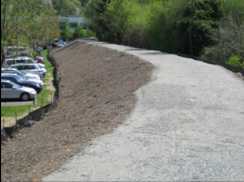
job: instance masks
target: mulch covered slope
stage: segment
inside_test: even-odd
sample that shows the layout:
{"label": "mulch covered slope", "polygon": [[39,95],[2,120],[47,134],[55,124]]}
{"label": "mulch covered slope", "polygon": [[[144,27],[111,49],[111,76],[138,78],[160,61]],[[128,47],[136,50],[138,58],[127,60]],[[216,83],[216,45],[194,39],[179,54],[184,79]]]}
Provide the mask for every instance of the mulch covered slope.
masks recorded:
{"label": "mulch covered slope", "polygon": [[126,116],[133,110],[136,99],[134,91],[151,79],[152,65],[132,56],[121,53],[104,48],[78,43],[74,43],[73,45],[60,51],[52,53],[58,65],[59,75],[61,79],[59,87],[60,95],[57,107],[49,112],[42,121],[35,124],[31,127],[21,129],[13,138],[2,144],[1,161],[1,179],[4,181],[38,181],[42,176],[46,175],[56,169],[75,153],[88,145],[93,138],[110,132],[124,121]]}

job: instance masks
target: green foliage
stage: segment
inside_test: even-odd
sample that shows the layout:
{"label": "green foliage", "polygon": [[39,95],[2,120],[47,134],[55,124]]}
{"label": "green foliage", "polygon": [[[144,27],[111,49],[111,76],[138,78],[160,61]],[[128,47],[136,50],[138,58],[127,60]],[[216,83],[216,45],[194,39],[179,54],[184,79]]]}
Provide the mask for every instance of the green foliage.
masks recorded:
{"label": "green foliage", "polygon": [[73,31],[68,24],[69,23],[66,23],[63,28],[61,32],[61,37],[65,40],[71,40],[73,37]]}
{"label": "green foliage", "polygon": [[212,36],[212,32],[218,27],[218,22],[222,15],[221,8],[221,2],[218,0],[213,1],[211,0],[196,0],[194,1],[185,1],[184,5],[181,6],[176,13],[177,20],[175,28],[177,33],[177,46],[178,50],[182,53],[191,55],[198,56],[204,47],[213,44]]}
{"label": "green foliage", "polygon": [[21,45],[21,44],[29,46],[34,47],[38,44],[44,44],[55,38],[59,36],[59,30],[58,19],[52,6],[48,4],[41,0],[1,0],[1,4],[3,5],[3,9],[1,8],[1,23],[1,37],[3,45],[10,44]]}
{"label": "green foliage", "polygon": [[244,56],[244,1],[242,0],[89,0],[86,9],[86,15],[89,19],[91,23],[91,28],[96,32],[99,39],[105,41],[120,43],[146,48],[162,50],[168,52],[185,54],[191,56],[199,56],[207,62],[219,64],[227,66],[226,61],[233,55],[240,55],[242,61]]}
{"label": "green foliage", "polygon": [[244,60],[241,60],[241,57],[237,55],[232,55],[228,60],[227,62],[226,60],[226,64],[232,69],[235,71],[240,71],[244,69]]}
{"label": "green foliage", "polygon": [[236,19],[242,21],[244,20],[244,1],[242,0],[222,0],[222,3],[225,16],[229,16],[230,15]]}
{"label": "green foliage", "polygon": [[[127,28],[128,24],[129,10],[128,11],[129,0],[118,0],[114,1],[111,1],[107,7],[106,11],[104,16],[106,20],[107,30],[107,31],[105,34],[105,39],[109,41],[114,41],[112,42],[120,43],[123,41],[123,37],[126,33]],[[119,12],[118,10],[119,8]]]}
{"label": "green foliage", "polygon": [[77,27],[75,30],[72,38],[74,39],[79,38],[80,38],[95,37],[95,33],[88,29],[84,29],[83,27]]}
{"label": "green foliage", "polygon": [[28,113],[31,109],[32,106],[30,105],[24,105],[22,106],[1,106],[1,117],[19,117],[23,115]]}
{"label": "green foliage", "polygon": [[75,15],[79,15],[81,10],[81,1],[79,0],[53,0],[52,2],[54,7],[57,11],[59,15],[66,16]]}
{"label": "green foliage", "polygon": [[107,31],[108,33],[109,28],[107,24],[107,20],[105,17],[105,13],[107,9],[108,3],[109,5],[110,0],[89,0],[85,8],[85,15],[89,18],[91,25],[90,24],[91,29],[95,31],[97,36],[100,40],[106,40],[107,36]]}
{"label": "green foliage", "polygon": [[207,47],[203,52],[202,57],[205,61],[207,59],[211,62],[222,64],[224,64],[227,59],[233,54],[236,54],[242,56],[240,57],[244,57],[244,23],[239,26],[235,23],[231,17],[222,20],[220,24],[219,28],[214,34],[213,39],[214,37],[216,44],[211,47]]}

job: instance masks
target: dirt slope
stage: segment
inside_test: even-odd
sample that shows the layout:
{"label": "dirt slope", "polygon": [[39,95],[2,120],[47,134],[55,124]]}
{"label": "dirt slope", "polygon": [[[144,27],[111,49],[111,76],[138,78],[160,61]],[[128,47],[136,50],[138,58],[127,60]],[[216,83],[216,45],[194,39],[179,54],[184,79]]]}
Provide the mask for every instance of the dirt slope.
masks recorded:
{"label": "dirt slope", "polygon": [[1,179],[4,181],[22,181],[37,180],[46,175],[61,165],[67,159],[75,153],[79,151],[81,143],[85,147],[93,138],[110,132],[124,121],[127,115],[133,110],[136,100],[134,91],[147,82],[151,76],[152,64],[143,62],[137,58],[104,48],[91,46],[80,43],[76,43],[71,46],[55,53],[53,53],[58,65],[59,75],[61,77],[60,86],[60,96],[58,104],[56,108],[48,113],[46,117],[40,122],[36,123],[33,127],[21,129],[14,138],[2,145],[1,160]]}

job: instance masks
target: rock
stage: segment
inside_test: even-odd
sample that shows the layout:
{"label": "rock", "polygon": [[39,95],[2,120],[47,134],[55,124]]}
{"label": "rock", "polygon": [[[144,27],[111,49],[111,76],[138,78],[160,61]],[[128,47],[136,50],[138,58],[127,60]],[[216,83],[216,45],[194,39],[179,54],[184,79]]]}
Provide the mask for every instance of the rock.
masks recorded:
{"label": "rock", "polygon": [[24,126],[27,127],[31,127],[34,123],[35,122],[31,120],[27,120],[24,122]]}
{"label": "rock", "polygon": [[2,128],[1,131],[1,141],[3,141],[7,139],[7,134],[4,128]]}

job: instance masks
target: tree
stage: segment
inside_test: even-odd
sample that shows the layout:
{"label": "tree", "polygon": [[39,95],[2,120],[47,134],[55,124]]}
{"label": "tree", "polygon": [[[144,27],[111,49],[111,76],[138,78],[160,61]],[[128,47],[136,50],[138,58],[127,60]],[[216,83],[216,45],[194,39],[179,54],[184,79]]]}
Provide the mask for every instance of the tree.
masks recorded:
{"label": "tree", "polygon": [[64,27],[61,32],[61,35],[64,40],[69,40],[73,38],[73,32],[71,28],[69,27],[68,23],[65,23]]}
{"label": "tree", "polygon": [[[112,0],[107,7],[104,17],[105,17],[105,22],[108,27],[107,30],[107,32],[104,32],[106,40],[112,42],[119,43],[123,42],[123,38],[125,35],[127,30],[128,24],[128,19],[130,11],[129,10],[129,1],[127,0]],[[118,10],[119,8],[119,12]]]}
{"label": "tree", "polygon": [[218,26],[218,22],[222,16],[221,5],[221,1],[219,0],[211,1],[213,0],[191,0],[186,2],[183,5],[182,3],[180,8],[176,15],[177,19],[175,28],[177,31],[177,38],[178,42],[177,49],[182,53],[191,55],[195,56],[199,56],[199,55],[204,47],[213,44],[214,42],[212,38],[212,33]]}
{"label": "tree", "polygon": [[9,2],[6,0],[1,0],[1,65],[2,65],[4,58],[4,46],[6,31],[6,25],[7,21],[6,20],[9,6]]}
{"label": "tree", "polygon": [[38,44],[44,44],[53,39],[59,36],[59,25],[58,18],[56,15],[55,11],[49,3],[46,3],[42,0],[2,0],[1,3],[6,3],[4,7],[6,7],[5,10],[1,12],[1,15],[4,15],[4,21],[1,22],[1,31],[2,47],[9,44],[16,45],[26,45],[34,47]]}
{"label": "tree", "polygon": [[108,6],[110,2],[110,0],[89,0],[87,4],[85,10],[86,8],[85,14],[88,18],[90,22],[90,25],[91,29],[95,31],[97,36],[100,40],[106,40],[107,38],[107,32],[109,31],[109,27],[107,24],[106,16],[105,14]]}
{"label": "tree", "polygon": [[59,15],[63,16],[78,15],[80,14],[81,8],[81,1],[79,0],[53,0],[52,2],[53,6],[57,11]]}

